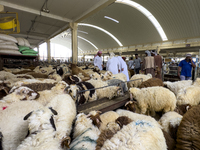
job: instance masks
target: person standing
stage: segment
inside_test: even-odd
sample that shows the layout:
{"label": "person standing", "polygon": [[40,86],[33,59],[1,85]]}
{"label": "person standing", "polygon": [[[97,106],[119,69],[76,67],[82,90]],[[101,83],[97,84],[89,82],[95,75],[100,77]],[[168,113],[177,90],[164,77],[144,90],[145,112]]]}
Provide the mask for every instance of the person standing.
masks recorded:
{"label": "person standing", "polygon": [[130,57],[130,60],[128,62],[128,69],[134,70],[133,57]]}
{"label": "person standing", "polygon": [[101,71],[103,69],[102,58],[101,59],[102,51],[98,51],[98,52],[94,59],[94,66],[99,68]]}
{"label": "person standing", "polygon": [[114,74],[118,74],[120,70],[119,71],[120,63],[117,57],[114,56],[116,55],[112,52],[110,52],[110,56],[107,62],[106,66],[106,70],[112,72]]}
{"label": "person standing", "polygon": [[156,74],[155,77],[161,79],[162,81],[162,58],[159,54],[158,56],[157,53],[154,49],[153,51],[152,49],[151,54],[154,58],[155,62],[156,67],[155,65],[156,70]]}
{"label": "person standing", "polygon": [[138,56],[138,54],[135,54],[135,58],[133,62],[135,70],[135,73],[138,74],[139,74],[139,72],[141,69],[141,60]]}
{"label": "person standing", "polygon": [[145,57],[143,62],[142,65],[142,69],[145,73],[146,74],[150,73],[152,76],[153,77],[155,77],[155,61],[153,56],[152,58],[150,51],[146,50],[148,51],[145,51],[146,57]]}
{"label": "person standing", "polygon": [[[181,80],[191,80],[192,75],[191,71],[192,73],[192,68],[195,68],[196,66],[191,57],[191,54],[187,54],[185,59],[180,62],[179,64],[178,71],[178,75]],[[180,75],[180,71],[181,69],[181,73]]]}
{"label": "person standing", "polygon": [[117,57],[120,63],[120,68],[119,66],[120,70],[120,73],[124,73],[126,75],[127,79],[127,81],[129,81],[129,77],[128,73],[127,64],[126,63],[121,56],[119,56]]}

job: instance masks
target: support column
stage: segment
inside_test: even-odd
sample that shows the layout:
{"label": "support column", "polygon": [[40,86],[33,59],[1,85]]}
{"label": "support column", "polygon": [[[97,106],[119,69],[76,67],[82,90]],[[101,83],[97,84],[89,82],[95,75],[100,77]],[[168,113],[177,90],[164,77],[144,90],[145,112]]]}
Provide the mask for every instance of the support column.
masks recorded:
{"label": "support column", "polygon": [[50,40],[48,40],[46,41],[47,45],[47,55],[48,63],[52,62],[51,61],[51,53],[50,44]]}
{"label": "support column", "polygon": [[72,63],[77,64],[78,60],[77,62],[78,58],[78,46],[77,42],[78,44],[77,39],[77,30],[78,24],[76,23],[72,23],[71,21],[70,25],[71,31],[72,37],[71,35],[72,39]]}
{"label": "support column", "polygon": [[160,51],[160,47],[158,46],[157,46],[157,53],[158,55]]}
{"label": "support column", "polygon": [[39,44],[37,47],[38,55],[39,60],[40,59],[39,48]]}

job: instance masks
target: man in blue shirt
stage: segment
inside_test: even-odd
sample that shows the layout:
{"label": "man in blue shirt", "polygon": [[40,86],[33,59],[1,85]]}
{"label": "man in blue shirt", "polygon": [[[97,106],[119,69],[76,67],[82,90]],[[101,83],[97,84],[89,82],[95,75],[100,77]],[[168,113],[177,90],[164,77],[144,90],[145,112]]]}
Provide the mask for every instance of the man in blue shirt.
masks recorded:
{"label": "man in blue shirt", "polygon": [[[195,68],[196,66],[194,62],[192,61],[191,54],[187,54],[185,59],[183,60],[179,63],[178,72],[178,76],[179,76],[181,80],[191,80],[191,76],[192,68]],[[181,73],[180,75],[180,71],[181,69]]]}

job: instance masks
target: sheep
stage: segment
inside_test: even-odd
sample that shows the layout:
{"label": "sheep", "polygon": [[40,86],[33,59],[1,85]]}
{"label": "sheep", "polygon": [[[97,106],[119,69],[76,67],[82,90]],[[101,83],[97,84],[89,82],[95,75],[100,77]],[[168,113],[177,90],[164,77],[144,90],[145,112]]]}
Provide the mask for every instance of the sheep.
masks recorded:
{"label": "sheep", "polygon": [[22,141],[22,143],[18,146],[16,150],[25,150],[30,149],[45,150],[43,149],[61,150],[61,148],[59,140],[56,137],[55,139],[56,129],[54,122],[53,116],[58,114],[57,113],[57,112],[51,108],[42,108],[35,111],[33,111],[28,114],[24,117],[24,120],[28,120],[29,135],[28,135],[26,139]]}
{"label": "sheep", "polygon": [[190,86],[192,85],[192,80],[184,80],[184,81],[170,82],[171,81],[164,82],[164,87],[167,87],[169,89],[176,95],[178,94],[179,90]]}
{"label": "sheep", "polygon": [[163,130],[169,134],[173,139],[176,139],[176,135],[178,127],[179,126],[182,119],[182,116],[179,114],[175,112],[171,111],[172,112],[168,112],[163,115],[159,121],[159,122],[163,128]]}
{"label": "sheep", "polygon": [[65,141],[67,139],[69,139],[70,134],[72,127],[72,123],[76,116],[76,106],[74,101],[71,97],[70,95],[66,94],[62,94],[55,96],[47,105],[46,107],[51,107],[58,112],[58,116],[57,114],[54,118],[55,119],[56,133],[56,138],[58,138],[61,143]]}
{"label": "sheep", "polygon": [[166,132],[162,129],[163,134],[165,138],[167,147],[167,150],[175,150],[176,144],[175,140]]}
{"label": "sheep", "polygon": [[95,72],[91,74],[90,75],[91,79],[96,80],[101,80],[101,76],[96,72]]}
{"label": "sheep", "polygon": [[[135,80],[136,81],[130,81],[129,83],[130,87],[138,87],[143,83],[141,82],[147,81],[147,80],[152,78],[152,75],[150,74],[145,75],[141,74],[137,74],[133,76],[129,79],[131,80]],[[136,80],[137,78],[139,80]],[[140,80],[141,79],[143,80]]]}
{"label": "sheep", "polygon": [[40,95],[36,92],[29,88],[22,86],[20,87],[14,87],[10,90],[10,94],[9,94],[2,99],[1,102],[11,103],[14,102],[28,100],[33,100],[37,99]]}
{"label": "sheep", "polygon": [[70,85],[70,84],[74,84],[78,83],[82,81],[77,75],[66,75],[65,77],[64,75],[63,81],[67,82],[66,83]]}
{"label": "sheep", "polygon": [[98,139],[100,132],[101,131],[97,128],[100,126],[101,119],[100,121],[99,113],[95,111],[93,111],[86,115],[83,113],[78,114],[76,118],[77,118],[75,125],[73,137],[74,139],[70,145],[70,149],[69,150],[81,149],[94,150],[96,146],[96,140]]}
{"label": "sheep", "polygon": [[143,82],[142,82],[140,86],[137,87],[139,88],[143,88],[157,86],[162,86],[163,88],[164,85],[161,79],[155,78],[151,78],[147,80]]}
{"label": "sheep", "polygon": [[72,72],[72,75],[79,75],[77,74],[82,73],[83,76],[85,77],[89,77],[89,75],[85,73],[82,69],[78,68],[75,64],[71,64],[70,70],[71,68]]}
{"label": "sheep", "polygon": [[11,79],[17,77],[15,75],[9,72],[4,71],[0,71],[0,80],[4,81],[5,80]]}
{"label": "sheep", "polygon": [[112,79],[117,79],[121,80],[125,82],[127,81],[127,78],[125,74],[121,73],[116,74],[112,74],[112,72],[108,71],[106,71],[105,74],[101,74],[101,79],[104,81]]}
{"label": "sheep", "polygon": [[48,77],[48,79],[52,79],[56,81],[57,82],[62,81],[62,77],[58,74],[54,73],[55,74],[50,74]]}
{"label": "sheep", "polygon": [[119,116],[116,112],[112,111],[107,111],[109,112],[105,112],[105,113],[100,115],[100,118],[102,122],[99,129],[101,130],[99,131],[105,130],[106,126],[109,122],[112,122],[116,120]]}
{"label": "sheep", "polygon": [[139,113],[144,114],[149,110],[153,113],[152,116],[154,116],[156,111],[158,112],[163,110],[165,113],[169,111],[173,111],[175,109],[176,105],[176,98],[174,94],[174,93],[167,89],[162,87],[150,87],[141,89],[135,88],[131,88],[129,91],[132,95],[134,99],[136,99],[135,105],[136,109],[136,112]]}
{"label": "sheep", "polygon": [[12,103],[4,110],[1,112],[0,113],[0,129],[4,137],[3,138],[2,145],[4,150],[16,150],[16,149],[24,139],[26,137],[28,130],[28,122],[23,120],[24,116],[31,111],[36,110],[43,107],[41,104],[35,101],[17,101],[19,102]]}
{"label": "sheep", "polygon": [[30,75],[34,77],[35,78],[42,78],[47,79],[48,77],[48,75],[46,74],[39,73],[33,72],[29,72],[25,74]]}
{"label": "sheep", "polygon": [[184,104],[182,105],[177,105],[177,106],[174,111],[183,116],[188,110],[192,108],[193,107],[189,104]]}
{"label": "sheep", "polygon": [[58,75],[59,75],[63,78],[65,77],[63,76],[70,75],[71,75],[71,73],[70,69],[66,66],[60,66],[55,69],[58,71],[56,71]]}
{"label": "sheep", "polygon": [[[90,83],[96,88],[100,88],[101,89],[96,89],[97,97],[97,99],[107,98],[111,99],[115,96],[116,96],[120,95],[121,89],[121,87],[115,86],[108,86],[108,83],[104,81],[100,80],[95,80],[91,79],[91,80],[86,81]],[[103,88],[100,87],[105,87]],[[107,86],[109,87],[106,87]]]}
{"label": "sheep", "polygon": [[177,139],[176,150],[195,150],[200,149],[200,114],[200,105],[192,107],[185,115],[184,115],[182,120],[179,126],[177,134]]}
{"label": "sheep", "polygon": [[56,96],[60,94],[64,94],[65,92],[64,93],[65,88],[69,85],[67,84],[63,81],[59,81],[61,82],[58,82],[55,86],[50,89],[52,90],[48,90],[40,91],[38,92],[40,96],[39,98],[35,99],[35,100],[39,102],[43,105],[45,106]]}
{"label": "sheep", "polygon": [[185,87],[187,88],[180,89],[177,95],[177,105],[188,104],[192,105],[190,106],[198,105],[200,102],[200,96],[199,98],[200,90],[200,86],[191,86],[189,87]]}
{"label": "sheep", "polygon": [[196,78],[196,79],[193,84],[195,86],[200,86],[200,78]]}
{"label": "sheep", "polygon": [[107,128],[104,129],[99,136],[99,138],[97,140],[96,150],[100,150],[106,140],[108,140],[112,138],[114,134],[116,134],[123,126],[128,124],[132,122],[133,121],[129,118],[125,116],[120,116],[122,117],[118,117],[115,121],[108,123]]}
{"label": "sheep", "polygon": [[[110,85],[115,86],[122,87],[123,91],[123,92],[127,92],[128,90],[127,84],[122,81],[123,80],[116,79],[113,79],[105,81],[109,86],[112,86]],[[120,85],[121,83],[121,86]]]}
{"label": "sheep", "polygon": [[10,88],[6,86],[6,84],[2,81],[0,81],[0,99],[1,99],[9,93],[10,89]]}
{"label": "sheep", "polygon": [[129,150],[138,149],[144,150],[142,149],[151,150],[167,150],[167,146],[165,142],[165,139],[162,132],[160,128],[158,127],[152,122],[144,120],[137,120],[139,121],[134,121],[125,126],[119,131],[110,139],[105,141],[105,142],[101,150],[113,149],[112,150],[124,149]]}
{"label": "sheep", "polygon": [[[78,96],[78,101],[76,102],[78,105],[86,103],[90,101],[92,101],[97,100],[97,96],[96,91],[94,88],[94,87],[91,83],[87,82],[80,82],[82,83],[73,84],[69,85],[65,90],[67,93],[71,95],[71,96],[74,100],[75,101],[77,100],[77,96]],[[94,89],[93,90],[82,92],[78,95],[77,95],[77,91],[81,91],[88,90],[90,89]]]}
{"label": "sheep", "polygon": [[3,136],[1,130],[0,133],[0,150],[3,150],[3,144],[2,146]]}
{"label": "sheep", "polygon": [[25,85],[31,84],[34,83],[45,83],[54,84],[58,83],[54,80],[50,79],[38,80],[40,79],[26,79],[26,80],[15,82],[13,86],[18,87]]}
{"label": "sheep", "polygon": [[25,86],[31,89],[36,92],[47,90],[52,90],[50,89],[56,85],[54,82],[54,84],[50,83],[32,83],[30,84],[23,84],[23,86]]}

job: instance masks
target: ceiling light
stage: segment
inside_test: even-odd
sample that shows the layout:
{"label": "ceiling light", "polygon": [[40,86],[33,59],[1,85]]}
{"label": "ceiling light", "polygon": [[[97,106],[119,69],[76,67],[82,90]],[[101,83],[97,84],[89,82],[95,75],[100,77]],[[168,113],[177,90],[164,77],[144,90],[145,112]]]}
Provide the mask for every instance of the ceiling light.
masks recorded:
{"label": "ceiling light", "polygon": [[86,26],[95,28],[102,31],[107,34],[115,40],[119,45],[120,46],[124,46],[122,44],[116,37],[106,30],[100,27],[90,24],[82,23],[78,23],[78,25]]}
{"label": "ceiling light", "polygon": [[103,17],[110,20],[111,20],[117,23],[119,23],[119,21],[110,17],[106,16]]}
{"label": "ceiling light", "polygon": [[137,9],[145,15],[153,24],[157,30],[161,37],[163,41],[169,40],[168,39],[163,29],[157,20],[146,8],[139,4],[131,0],[117,0],[114,2],[119,3],[120,3],[128,5]]}

